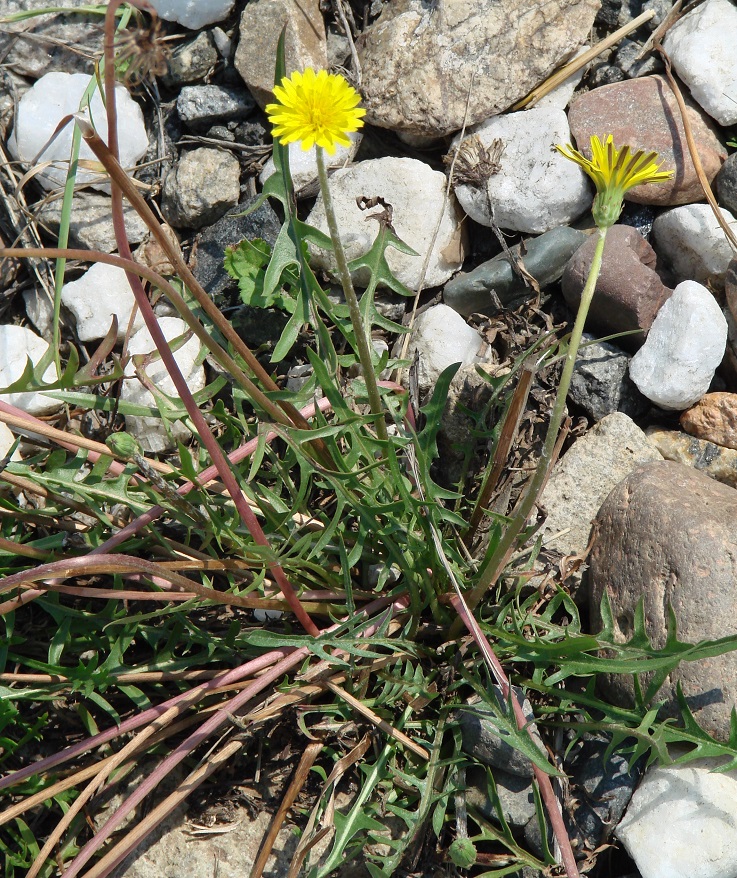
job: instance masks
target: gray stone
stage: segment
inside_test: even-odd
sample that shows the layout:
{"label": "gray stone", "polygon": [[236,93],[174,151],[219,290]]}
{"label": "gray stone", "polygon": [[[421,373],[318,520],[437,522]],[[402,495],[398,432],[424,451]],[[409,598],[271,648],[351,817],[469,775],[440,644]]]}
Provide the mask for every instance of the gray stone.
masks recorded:
{"label": "gray stone", "polygon": [[0,54],[4,66],[29,79],[38,79],[50,70],[62,70],[68,73],[83,73],[90,75],[94,70],[94,58],[102,53],[103,34],[96,17],[65,11],[85,5],[86,0],[72,0],[63,4],[64,12],[10,21],[5,17],[18,12],[32,12],[48,4],[41,4],[36,0],[3,0],[0,10],[0,15],[5,19],[0,26]]}
{"label": "gray stone", "polygon": [[243,119],[255,109],[255,102],[251,96],[242,89],[234,89],[216,85],[195,85],[182,88],[177,100],[177,111],[182,121],[193,130],[205,130],[220,122]]}
{"label": "gray stone", "polygon": [[725,161],[714,182],[718,201],[720,205],[730,211],[733,215],[737,215],[737,152],[733,152]]}
{"label": "gray stone", "polygon": [[[506,255],[500,254],[469,272],[458,274],[446,284],[443,294],[444,302],[465,317],[477,312],[489,315],[495,314],[502,308],[512,308],[534,295],[534,290],[522,281],[518,274],[514,272]],[[585,232],[562,226],[514,247],[510,250],[516,257],[520,256],[525,269],[538,283],[541,289],[561,278],[565,265],[573,254],[586,239]]]}
{"label": "gray stone", "polygon": [[[82,343],[104,338],[111,326],[113,315],[117,318],[118,328],[117,340],[122,341],[127,334],[135,306],[135,298],[128,281],[126,273],[122,268],[102,263],[95,263],[79,279],[65,283],[61,292],[61,302],[74,316],[77,335]],[[144,326],[144,320],[139,310],[135,309],[132,329],[133,333]]]}
{"label": "gray stone", "polygon": [[[532,763],[529,758],[506,742],[503,735],[499,731],[499,724],[494,710],[482,702],[475,702],[459,709],[456,715],[461,729],[464,752],[486,765],[502,769],[512,774],[531,779],[534,773]],[[545,749],[536,726],[532,706],[519,687],[513,687],[514,695],[523,712],[528,723],[527,730],[544,755]],[[494,683],[490,691],[500,708],[506,713],[509,706],[501,694],[500,687]],[[516,723],[513,715],[508,718],[511,723]]]}
{"label": "gray stone", "polygon": [[[615,639],[623,643],[633,637],[635,608],[643,600],[646,632],[657,649],[666,645],[670,607],[676,616],[679,640],[693,644],[737,633],[737,542],[733,523],[737,514],[737,491],[690,468],[667,460],[638,467],[610,493],[596,518],[596,536],[590,557],[589,591],[592,630],[600,628],[599,607],[605,592],[611,605]],[[712,658],[683,662],[667,675],[655,698],[665,703],[660,717],[680,716],[675,691],[680,683],[686,702],[700,725],[713,737],[726,742],[730,729],[730,717],[737,698],[737,652],[730,652]],[[618,705],[633,705],[634,687],[632,675],[602,675],[598,680],[608,698]],[[647,689],[652,673],[640,675],[643,691]]]}
{"label": "gray stone", "polygon": [[470,4],[465,0],[446,0],[440,6],[420,0],[393,0],[385,5],[380,18],[361,35],[358,48],[363,74],[362,90],[369,124],[418,135],[441,136],[460,130],[465,120],[470,126],[509,108],[542,81],[586,40],[599,4],[588,0],[573,0],[533,6],[520,0],[483,0]]}
{"label": "gray stone", "polygon": [[238,160],[230,153],[213,149],[199,148],[182,154],[177,165],[167,176],[164,183],[162,198],[162,211],[167,221],[176,228],[200,228],[216,221],[238,202],[240,194],[240,166]]}
{"label": "gray stone", "polygon": [[642,44],[626,38],[620,42],[615,55],[616,64],[625,74],[629,78],[634,78],[660,72],[664,65],[656,53],[649,53],[639,60],[637,58],[642,48]]}
{"label": "gray stone", "polygon": [[218,53],[212,35],[208,30],[198,34],[195,38],[180,45],[174,50],[168,60],[168,70],[161,79],[167,87],[174,88],[184,84],[203,81],[212,71],[218,62]]}
{"label": "gray stone", "polygon": [[628,375],[629,356],[614,345],[604,342],[596,342],[595,337],[585,333],[582,340],[585,345],[579,349],[569,392],[569,398],[586,411],[593,420],[598,421],[606,416],[618,411],[632,417],[642,416],[649,409],[649,402],[641,395]]}
{"label": "gray stone", "polygon": [[584,436],[576,441],[554,468],[542,498],[542,503],[547,512],[544,543],[565,555],[583,554],[588,546],[592,524],[602,503],[613,488],[639,464],[660,459],[660,455],[641,430],[626,415],[617,412],[604,418]]}
{"label": "gray stone", "polygon": [[287,0],[251,0],[245,7],[241,15],[239,30],[240,36],[234,60],[235,66],[254,98],[262,108],[273,100],[274,69],[277,42],[282,31],[285,27],[285,58],[287,75],[310,66],[317,71],[328,67],[325,27],[319,0],[300,0],[299,5]]}
{"label": "gray stone", "polygon": [[643,759],[638,760],[630,771],[627,756],[614,752],[604,759],[610,740],[604,734],[584,732],[581,737],[566,754],[563,769],[569,778],[572,795],[575,802],[575,810],[566,812],[565,817],[571,840],[578,840],[573,849],[593,851],[608,840],[621,818],[630,801],[643,769]]}
{"label": "gray stone", "polygon": [[[496,768],[493,774],[504,820],[511,826],[523,828],[536,813],[531,779],[512,774]],[[475,808],[485,817],[495,823],[499,823],[499,815],[492,798],[488,795],[487,770],[479,766],[473,766],[467,770],[466,782],[466,800],[471,807]]]}
{"label": "gray stone", "polygon": [[668,430],[653,426],[646,430],[647,437],[665,459],[694,468],[709,477],[737,489],[737,451],[718,445],[707,440],[695,437],[680,431]]}
{"label": "gray stone", "polygon": [[251,213],[245,214],[256,200],[255,197],[238,205],[236,209],[220,219],[197,236],[193,252],[194,272],[196,278],[220,308],[229,304],[237,290],[237,282],[227,274],[222,264],[226,248],[237,246],[241,241],[259,238],[274,246],[282,224],[268,201]]}
{"label": "gray stone", "polygon": [[[117,250],[117,246],[112,221],[110,196],[104,194],[87,191],[76,192],[72,204],[72,212],[69,227],[69,246],[111,253]],[[149,229],[134,208],[124,201],[123,206],[126,231],[129,243],[136,244],[144,240]],[[45,201],[38,214],[39,223],[56,237],[60,229],[62,202],[62,198]]]}

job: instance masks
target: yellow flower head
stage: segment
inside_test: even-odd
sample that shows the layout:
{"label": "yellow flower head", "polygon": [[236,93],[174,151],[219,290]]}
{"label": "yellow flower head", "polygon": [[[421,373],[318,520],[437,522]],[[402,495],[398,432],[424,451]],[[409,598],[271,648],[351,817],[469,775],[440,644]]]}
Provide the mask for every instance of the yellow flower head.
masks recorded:
{"label": "yellow flower head", "polygon": [[657,153],[638,150],[632,154],[628,145],[618,150],[614,145],[612,135],[608,136],[603,144],[595,134],[590,140],[592,157],[591,161],[570,145],[564,146],[556,145],[555,149],[565,157],[579,165],[594,182],[597,192],[592,210],[597,226],[608,228],[616,222],[621,212],[624,194],[630,189],[641,184],[662,182],[670,179],[673,175],[673,171],[660,171],[661,164],[657,164]]}
{"label": "yellow flower head", "polygon": [[322,70],[317,73],[309,67],[303,73],[297,72],[282,79],[281,84],[274,87],[274,94],[278,102],[266,106],[265,111],[273,127],[273,134],[283,146],[295,141],[301,141],[302,150],[309,150],[316,144],[332,155],[335,151],[336,144],[351,145],[347,135],[363,126],[362,118],[366,111],[357,107],[361,97],[342,76]]}

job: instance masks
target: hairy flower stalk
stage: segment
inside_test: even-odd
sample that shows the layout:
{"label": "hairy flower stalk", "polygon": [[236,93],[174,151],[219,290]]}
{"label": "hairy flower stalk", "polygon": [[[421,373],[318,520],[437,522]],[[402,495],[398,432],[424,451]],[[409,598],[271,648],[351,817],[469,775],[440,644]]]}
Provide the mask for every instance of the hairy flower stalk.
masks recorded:
{"label": "hairy flower stalk", "polygon": [[381,440],[387,440],[388,435],[372,360],[370,339],[361,317],[359,305],[341,240],[329,185],[324,153],[334,154],[337,144],[347,146],[351,143],[348,134],[362,127],[365,110],[357,107],[361,97],[342,76],[308,68],[303,73],[295,72],[289,77],[285,77],[273,90],[278,103],[268,104],[265,109],[273,128],[273,135],[283,145],[299,141],[303,150],[315,147],[319,182],[339,276],[348,306],[359,358],[362,367],[370,407],[375,419],[377,434]]}
{"label": "hairy flower stalk", "polygon": [[504,533],[494,554],[479,576],[479,580],[467,599],[467,604],[473,610],[502,572],[517,538],[528,518],[543,486],[564,415],[566,400],[585,323],[601,268],[607,231],[618,219],[622,211],[624,194],[637,185],[662,182],[672,178],[673,171],[661,171],[657,161],[657,153],[638,150],[632,154],[628,145],[618,150],[614,145],[613,138],[610,134],[603,144],[597,136],[591,137],[591,161],[571,146],[555,146],[560,153],[580,166],[593,181],[597,190],[591,212],[597,227],[597,243],[571,334],[554,406],[539,463],[513,520]]}

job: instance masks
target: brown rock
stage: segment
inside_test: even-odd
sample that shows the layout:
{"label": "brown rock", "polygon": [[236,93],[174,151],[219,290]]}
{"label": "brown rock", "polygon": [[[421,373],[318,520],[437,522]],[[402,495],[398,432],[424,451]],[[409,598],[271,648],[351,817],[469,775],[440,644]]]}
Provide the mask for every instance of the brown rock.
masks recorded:
{"label": "brown rock", "polygon": [[274,69],[277,43],[282,30],[286,24],[285,57],[287,74],[310,67],[316,70],[327,68],[327,47],[324,23],[318,0],[300,0],[299,4],[287,0],[251,0],[245,7],[240,20],[240,37],[234,60],[235,66],[256,101],[262,108],[273,99]]}
{"label": "brown rock", "polygon": [[737,394],[722,392],[707,393],[690,409],[682,413],[680,420],[681,425],[686,432],[696,437],[730,449],[737,449]]}
{"label": "brown rock", "polygon": [[[614,225],[607,233],[602,268],[597,284],[587,320],[587,329],[603,335],[634,330],[642,330],[636,335],[626,336],[617,341],[621,346],[633,350],[641,346],[659,309],[672,293],[662,282],[655,271],[656,255],[653,249],[635,229],[627,226]],[[578,308],[597,242],[597,236],[593,235],[578,249],[565,268],[562,280],[562,290],[567,303],[574,311]]]}
{"label": "brown rock", "polygon": [[666,430],[656,427],[650,427],[645,432],[650,441],[665,459],[686,465],[702,472],[709,477],[737,489],[737,451],[697,438],[676,430]]}
{"label": "brown rock", "polygon": [[[611,133],[617,148],[628,144],[631,148],[656,151],[664,169],[675,169],[674,177],[666,183],[640,185],[630,190],[624,198],[635,203],[673,206],[706,200],[690,157],[680,111],[665,76],[653,75],[597,88],[574,99],[569,112],[569,125],[579,149],[590,158],[589,142],[592,134],[603,138]],[[726,150],[719,139],[715,126],[697,105],[685,96],[688,116],[704,171],[709,181],[713,180],[726,156]]]}
{"label": "brown rock", "polygon": [[459,130],[465,121],[470,126],[509,108],[528,93],[585,42],[599,6],[598,0],[550,0],[546,3],[517,0],[444,0],[440,3],[429,3],[425,0],[393,0],[385,4],[379,19],[361,35],[357,45],[363,73],[362,87],[368,122],[377,126],[420,136],[441,136]]}
{"label": "brown rock", "polygon": [[[633,637],[635,609],[640,601],[644,601],[645,629],[653,645],[661,649],[667,641],[669,607],[676,613],[678,640],[693,643],[737,634],[737,538],[734,527],[737,516],[737,491],[679,464],[665,461],[639,467],[614,489],[603,504],[596,521],[597,534],[589,560],[591,613],[594,630],[601,628],[600,603],[605,592],[611,604],[615,641],[624,643]],[[737,699],[737,651],[681,664],[669,673],[654,699],[667,701],[660,716],[679,716],[675,687],[680,684],[687,702],[697,721],[708,733],[723,741],[729,738],[730,715]],[[635,701],[632,675],[610,675],[600,681],[613,702],[631,707]],[[646,691],[651,675],[642,674],[642,691]]]}

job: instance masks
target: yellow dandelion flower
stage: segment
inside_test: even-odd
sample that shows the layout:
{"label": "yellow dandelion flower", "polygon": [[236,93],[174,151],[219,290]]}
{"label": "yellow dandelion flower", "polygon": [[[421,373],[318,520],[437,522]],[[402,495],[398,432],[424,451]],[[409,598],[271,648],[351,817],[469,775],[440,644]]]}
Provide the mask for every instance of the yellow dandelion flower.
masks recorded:
{"label": "yellow dandelion flower", "polygon": [[618,149],[614,146],[612,135],[608,135],[604,143],[595,134],[590,141],[592,157],[590,160],[569,144],[565,146],[556,145],[555,149],[565,157],[579,165],[593,181],[597,189],[597,193],[592,210],[597,226],[608,228],[616,222],[622,210],[624,194],[630,189],[641,184],[663,182],[669,180],[673,175],[673,171],[661,171],[657,153],[638,150],[631,154],[629,145]]}
{"label": "yellow dandelion flower", "polygon": [[301,148],[306,151],[316,145],[325,149],[330,155],[335,154],[336,144],[351,145],[347,135],[363,126],[362,118],[366,111],[357,107],[361,99],[359,94],[342,76],[322,70],[317,73],[308,67],[303,73],[297,72],[282,79],[281,84],[274,87],[274,94],[278,102],[267,105],[265,111],[273,127],[273,135],[284,145],[301,140]]}

